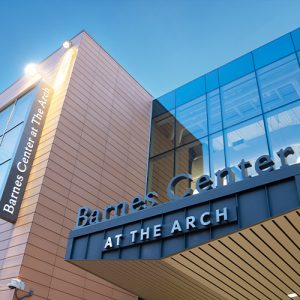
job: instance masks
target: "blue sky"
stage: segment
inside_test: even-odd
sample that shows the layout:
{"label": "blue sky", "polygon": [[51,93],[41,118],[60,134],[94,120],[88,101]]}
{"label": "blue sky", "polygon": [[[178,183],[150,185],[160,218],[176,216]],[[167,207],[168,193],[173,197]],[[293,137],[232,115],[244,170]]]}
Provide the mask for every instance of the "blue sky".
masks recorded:
{"label": "blue sky", "polygon": [[159,96],[268,42],[300,26],[300,0],[47,0],[0,0],[0,92],[21,76],[25,65],[29,62],[39,62],[60,46],[64,40],[70,38],[83,29],[88,32],[134,77],[155,97]]}

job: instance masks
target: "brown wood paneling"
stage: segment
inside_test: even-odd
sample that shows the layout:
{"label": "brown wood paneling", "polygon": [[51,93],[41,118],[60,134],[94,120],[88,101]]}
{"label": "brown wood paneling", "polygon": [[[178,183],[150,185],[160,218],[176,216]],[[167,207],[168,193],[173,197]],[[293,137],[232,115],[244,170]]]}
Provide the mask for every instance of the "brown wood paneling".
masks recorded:
{"label": "brown wood paneling", "polygon": [[[148,147],[148,135],[150,120],[151,96],[98,45],[85,33],[81,33],[72,43],[78,47],[77,57],[70,78],[54,95],[44,128],[20,212],[20,216],[16,225],[0,222],[0,230],[3,234],[4,239],[0,241],[0,280],[6,280],[10,276],[21,277],[35,293],[32,299],[120,299],[124,300],[135,299],[133,295],[64,261],[66,238],[70,229],[74,226],[78,206],[103,207],[118,200],[125,199],[129,201],[133,195],[144,193]],[[61,49],[45,61],[44,65],[48,81],[53,80],[59,60],[65,50]],[[18,84],[0,96],[0,102],[14,93],[18,93],[27,83],[23,80],[22,84]],[[5,287],[0,293],[11,294]]]}
{"label": "brown wood paneling", "polygon": [[216,292],[226,293],[225,298],[233,297],[237,299],[285,299],[289,293],[295,292],[299,294],[300,288],[299,261],[300,253],[300,249],[297,244],[299,240],[300,228],[300,215],[299,211],[294,211],[289,213],[254,226],[193,249],[185,251],[182,253],[166,259],[166,261],[182,272],[196,279],[200,282],[211,281],[205,284]]}
{"label": "brown wood paneling", "polygon": [[72,261],[72,263],[79,266],[85,270],[108,280],[135,293],[148,300],[189,299],[234,299],[238,300],[247,299],[267,299],[271,300],[288,298],[288,294],[293,292],[299,294],[300,288],[299,261],[300,253],[299,243],[300,233],[300,211],[296,210],[285,214],[217,239],[203,245],[189,249],[162,260],[138,260],[128,261],[124,260]]}

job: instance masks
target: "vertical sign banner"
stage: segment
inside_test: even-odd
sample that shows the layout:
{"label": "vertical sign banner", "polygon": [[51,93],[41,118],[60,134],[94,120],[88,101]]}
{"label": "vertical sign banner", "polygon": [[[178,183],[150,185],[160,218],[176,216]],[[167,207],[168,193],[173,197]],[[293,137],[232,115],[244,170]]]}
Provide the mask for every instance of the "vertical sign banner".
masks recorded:
{"label": "vertical sign banner", "polygon": [[11,166],[3,192],[0,203],[0,218],[12,223],[16,222],[26,187],[33,162],[36,152],[50,104],[51,98],[53,93],[53,89],[43,82],[40,82],[39,88],[27,119],[25,123],[22,135],[14,157]]}

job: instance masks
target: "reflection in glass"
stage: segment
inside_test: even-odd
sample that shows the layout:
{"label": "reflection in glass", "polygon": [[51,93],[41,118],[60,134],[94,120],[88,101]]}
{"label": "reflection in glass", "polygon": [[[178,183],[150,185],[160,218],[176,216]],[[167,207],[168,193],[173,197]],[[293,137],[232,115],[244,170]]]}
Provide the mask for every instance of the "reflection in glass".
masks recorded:
{"label": "reflection in glass", "polygon": [[0,165],[0,198],[3,190],[3,188],[4,184],[6,179],[6,177],[8,173],[10,165],[10,161],[8,161]]}
{"label": "reflection in glass", "polygon": [[196,139],[207,135],[207,119],[206,110],[205,95],[181,106],[176,109],[176,145],[183,145]]}
{"label": "reflection in glass", "polygon": [[159,154],[174,148],[174,140],[175,136],[174,123],[175,118],[174,117],[174,111],[166,113],[152,119],[151,136],[150,155],[151,157]]}
{"label": "reflection in glass", "polygon": [[289,56],[263,68],[257,71],[258,76],[258,80],[261,91],[262,102],[264,111],[268,111],[275,108],[288,103],[295,100],[300,99],[300,72],[298,63],[295,54]]}
{"label": "reflection in glass", "polygon": [[257,175],[255,171],[254,166],[256,160],[259,156],[269,154],[267,144],[264,125],[262,117],[257,117],[236,126],[229,128],[225,132],[227,163],[232,168],[236,175],[238,180],[241,179],[240,172],[238,165],[243,158],[246,160],[251,162],[252,166],[248,171],[250,175]]}
{"label": "reflection in glass", "polygon": [[191,81],[184,85],[180,87],[176,90],[176,105],[177,107],[186,103],[204,94],[205,94],[205,78],[203,77],[199,77],[192,81]]}
{"label": "reflection in glass", "polygon": [[10,116],[13,109],[14,104],[11,105],[2,111],[0,113],[0,137],[3,134],[6,129],[8,121],[9,121]]}
{"label": "reflection in glass", "polygon": [[[193,181],[191,185],[192,189],[195,189],[195,185],[196,179],[202,175],[209,175],[209,162],[208,141],[207,137],[202,139],[195,142],[182,147],[176,149],[175,156],[175,174],[184,173],[188,173],[192,175]],[[181,196],[186,190],[188,186],[188,181],[183,181],[176,185],[176,193]]]}
{"label": "reflection in glass", "polygon": [[169,111],[156,99],[154,101],[153,99],[152,106],[152,118],[156,118],[155,117],[167,112]]}
{"label": "reflection in glass", "polygon": [[33,101],[35,89],[33,90],[22,97],[16,102],[15,108],[8,126],[8,130],[12,128],[25,120],[27,113],[31,107]]}
{"label": "reflection in glass", "polygon": [[219,91],[218,89],[207,94],[208,116],[209,122],[208,121],[209,127],[209,132],[210,134],[216,132],[220,130],[222,130],[221,109],[220,104],[220,98]]}
{"label": "reflection in glass", "polygon": [[157,192],[159,196],[159,201],[164,202],[169,201],[166,194],[166,190],[169,182],[174,175],[173,169],[174,167],[174,152],[173,150],[158,156],[150,159],[149,163],[148,186],[148,192],[153,191]]}
{"label": "reflection in glass", "polygon": [[[237,176],[237,180],[241,179],[241,173],[238,165],[242,159],[249,160],[253,166],[247,170],[253,176],[257,176],[254,165],[257,158],[270,152],[278,167],[280,166],[279,158],[275,152],[288,146],[292,146],[296,155],[287,157],[289,164],[300,162],[300,140],[298,136],[300,129],[300,70],[299,65],[300,51],[297,52],[298,60],[296,54],[291,54],[290,44],[284,51],[276,48],[276,43],[254,51],[257,66],[261,66],[257,71],[257,80],[252,70],[252,56],[248,54],[249,61],[241,64],[235,69],[233,62],[228,66],[228,70],[224,67],[205,75],[207,94],[195,93],[200,86],[195,84],[196,80],[176,90],[176,121],[174,111],[174,91],[162,97],[165,107],[156,103],[153,112],[150,157],[159,156],[150,160],[148,179],[153,190],[157,190],[165,196],[165,191],[170,178],[175,174],[182,173],[191,173],[194,179],[204,174],[210,175],[215,182],[215,173],[226,166],[231,167]],[[181,182],[177,187],[178,194],[182,194],[187,187],[187,182]],[[247,75],[233,81],[234,77],[240,71]],[[219,78],[223,80],[224,86],[218,88]],[[249,69],[240,70],[240,66],[249,66]],[[227,75],[220,78],[220,72]],[[166,113],[166,107],[173,110]],[[172,151],[175,147],[174,159]],[[167,152],[167,157],[161,154]],[[267,61],[272,63],[266,66]]]}
{"label": "reflection in glass", "polygon": [[166,110],[171,110],[175,108],[175,91],[172,91],[162,96],[157,99]]}
{"label": "reflection in glass", "polygon": [[223,105],[223,110],[224,128],[238,123],[248,119],[257,115],[261,113],[261,109],[258,90],[256,81],[254,73],[252,73],[228,84],[221,88]]}
{"label": "reflection in glass", "polygon": [[300,162],[300,141],[299,137],[300,127],[300,101],[283,107],[266,114],[267,120],[267,129],[269,133],[270,143],[273,158],[279,167],[280,164],[280,160],[276,153],[282,148],[290,146],[294,149],[296,155],[290,155],[287,159],[290,164]]}
{"label": "reflection in glass", "polygon": [[218,132],[210,136],[210,163],[211,177],[215,183],[215,173],[219,170],[225,168],[224,146],[223,136],[222,132]]}
{"label": "reflection in glass", "polygon": [[12,158],[19,141],[21,131],[23,128],[23,124],[20,124],[20,125],[9,131],[5,134],[0,147],[0,163],[2,163],[7,160]]}

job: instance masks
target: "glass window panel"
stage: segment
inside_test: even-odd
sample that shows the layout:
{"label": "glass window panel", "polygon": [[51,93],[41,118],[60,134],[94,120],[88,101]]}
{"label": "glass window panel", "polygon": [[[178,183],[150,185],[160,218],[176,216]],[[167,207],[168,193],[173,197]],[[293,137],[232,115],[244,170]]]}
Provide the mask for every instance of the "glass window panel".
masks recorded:
{"label": "glass window panel", "polygon": [[210,136],[209,143],[210,141],[210,167],[211,173],[210,171],[211,177],[215,182],[215,173],[219,170],[225,168],[224,146],[223,136],[223,132],[219,132]]}
{"label": "glass window panel", "polygon": [[176,145],[182,145],[192,141],[196,139],[207,135],[207,122],[206,105],[206,101],[205,96],[203,96],[176,108]]}
{"label": "glass window panel", "polygon": [[300,98],[300,72],[298,62],[294,54],[273,64],[261,69],[257,72],[258,76],[258,80],[261,92],[262,102],[264,111],[268,111],[275,108]]}
{"label": "glass window panel", "polygon": [[219,68],[219,75],[220,85],[223,85],[228,83],[254,71],[254,66],[251,53],[249,53]]}
{"label": "glass window panel", "polygon": [[267,126],[269,134],[270,144],[272,151],[272,155],[276,163],[280,164],[280,160],[276,153],[282,148],[290,146],[294,149],[295,155],[288,156],[288,161],[290,164],[300,162],[300,141],[298,133],[300,132],[300,100],[294,103],[278,109],[266,114],[267,122]]}
{"label": "glass window panel", "polygon": [[2,143],[0,147],[0,163],[1,163],[9,159],[11,159],[14,153],[19,141],[21,131],[23,127],[22,124],[7,132],[4,136]]}
{"label": "glass window panel", "polygon": [[221,88],[223,105],[223,117],[224,127],[228,127],[256,116],[261,113],[261,108],[258,90],[255,76],[254,72],[225,86]]}
{"label": "glass window panel", "polygon": [[205,92],[205,79],[204,77],[200,77],[180,87],[176,90],[176,105],[177,107],[190,101],[204,94]]}
{"label": "glass window panel", "polygon": [[153,99],[152,106],[152,118],[154,118],[164,113],[167,113],[168,111],[156,98],[154,101]]}
{"label": "glass window panel", "polygon": [[[208,142],[208,138],[204,138],[195,142],[182,147],[176,149],[175,156],[176,161],[175,166],[175,174],[183,173],[187,173],[191,174],[194,181],[191,183],[191,187],[195,190],[195,184],[197,178],[203,175],[209,175],[209,159]],[[188,187],[188,181],[183,181],[176,185],[176,194],[181,195],[185,192]]]}
{"label": "glass window panel", "polygon": [[153,191],[157,192],[159,196],[159,201],[164,202],[169,201],[166,194],[166,190],[169,182],[174,175],[174,150],[168,152],[153,158],[149,162],[148,186],[148,192]]}
{"label": "glass window panel", "polygon": [[150,156],[154,156],[174,148],[174,142],[175,136],[174,123],[175,125],[174,110],[152,119],[151,135]]}
{"label": "glass window panel", "polygon": [[7,175],[10,167],[10,161],[8,161],[0,165],[0,198],[2,193],[3,192],[4,184],[6,180]]}
{"label": "glass window panel", "polygon": [[166,110],[170,110],[175,108],[175,91],[172,91],[162,96],[157,99],[163,106]]}
{"label": "glass window panel", "polygon": [[2,135],[6,129],[6,128],[8,124],[9,119],[14,106],[14,103],[7,107],[7,108],[0,112],[0,135]]}
{"label": "glass window panel", "polygon": [[299,50],[300,48],[300,28],[297,29],[291,33],[292,37],[296,50]]}
{"label": "glass window panel", "polygon": [[215,70],[205,75],[206,83],[206,92],[209,92],[214,90],[219,87],[218,70]]}
{"label": "glass window panel", "polygon": [[209,133],[213,133],[222,130],[221,108],[220,103],[220,99],[219,90],[216,90],[212,92],[207,94],[208,115],[209,123],[208,121],[209,127]]}
{"label": "glass window panel", "polygon": [[255,64],[256,69],[263,67],[294,52],[294,49],[292,41],[290,34],[287,34],[283,36],[257,49],[253,51],[254,62]]}
{"label": "glass window panel", "polygon": [[9,123],[8,130],[15,126],[24,121],[31,106],[33,102],[35,94],[35,89],[30,92],[29,92],[19,99],[18,99],[14,110],[10,121]]}
{"label": "glass window panel", "polygon": [[257,175],[254,168],[255,162],[259,156],[268,154],[268,150],[264,125],[263,121],[261,116],[256,118],[249,120],[241,124],[235,126],[225,131],[225,132],[227,163],[230,167],[232,167],[236,175],[238,180],[241,179],[240,169],[239,171],[238,165],[242,159],[244,159],[251,162],[252,166],[248,171],[250,175]]}

